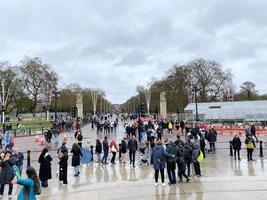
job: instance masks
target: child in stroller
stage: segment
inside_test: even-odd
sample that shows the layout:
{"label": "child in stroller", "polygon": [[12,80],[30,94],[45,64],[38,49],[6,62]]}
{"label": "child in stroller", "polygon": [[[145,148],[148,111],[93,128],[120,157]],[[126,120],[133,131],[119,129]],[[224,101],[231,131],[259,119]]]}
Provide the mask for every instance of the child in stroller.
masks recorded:
{"label": "child in stroller", "polygon": [[139,145],[139,151],[140,157],[139,155],[139,160],[138,164],[141,165],[147,165],[147,167],[150,163],[150,157],[147,153],[147,149],[146,144],[144,140],[142,140]]}

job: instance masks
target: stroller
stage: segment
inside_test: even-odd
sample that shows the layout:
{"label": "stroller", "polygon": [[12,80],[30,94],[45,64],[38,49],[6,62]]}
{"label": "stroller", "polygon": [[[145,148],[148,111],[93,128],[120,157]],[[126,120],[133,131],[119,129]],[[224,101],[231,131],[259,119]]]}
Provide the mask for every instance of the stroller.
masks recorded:
{"label": "stroller", "polygon": [[139,148],[139,158],[138,165],[143,166],[149,166],[150,164],[150,156],[147,150],[147,148]]}

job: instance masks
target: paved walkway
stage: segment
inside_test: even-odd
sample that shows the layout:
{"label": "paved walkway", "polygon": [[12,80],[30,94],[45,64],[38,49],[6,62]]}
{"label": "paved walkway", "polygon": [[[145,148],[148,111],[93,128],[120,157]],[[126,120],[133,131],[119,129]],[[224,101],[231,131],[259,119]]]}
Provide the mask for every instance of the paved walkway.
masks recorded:
{"label": "paved walkway", "polygon": [[[87,166],[85,165],[81,167],[81,176],[77,178],[73,176],[73,172],[71,167],[69,167],[68,186],[63,186],[58,183],[56,170],[57,159],[53,151],[52,153],[55,157],[53,165],[53,179],[49,181],[49,187],[45,189],[39,197],[40,200],[58,200],[62,199],[67,200],[79,199],[100,200],[111,200],[115,199],[124,200],[128,199],[137,200],[150,200],[154,199],[159,200],[194,199],[202,200],[217,199],[246,199],[250,200],[255,199],[266,199],[267,191],[267,160],[259,158],[257,149],[254,155],[255,161],[248,163],[245,158],[246,154],[245,150],[242,151],[241,157],[243,158],[241,162],[235,161],[229,155],[228,143],[221,143],[215,154],[208,154],[206,159],[201,166],[203,177],[199,178],[192,177],[190,183],[183,183],[176,186],[166,186],[164,189],[160,184],[156,189],[153,181],[153,168],[146,166],[136,166],[136,168],[131,168],[129,164],[123,165],[118,163],[115,165],[105,165],[94,163]],[[34,143],[34,137],[16,138],[16,144],[23,150],[29,150],[38,151],[44,147]],[[94,142],[97,137],[95,131],[88,126],[86,126],[83,131],[84,135]],[[123,136],[123,129],[121,124],[116,135],[112,135],[120,140]],[[224,136],[220,136],[218,140],[227,142],[232,137]],[[69,148],[73,140],[72,134],[68,133]],[[33,153],[33,160],[38,157],[39,153]],[[31,163],[38,169],[37,161]],[[103,138],[103,135],[98,136]]]}

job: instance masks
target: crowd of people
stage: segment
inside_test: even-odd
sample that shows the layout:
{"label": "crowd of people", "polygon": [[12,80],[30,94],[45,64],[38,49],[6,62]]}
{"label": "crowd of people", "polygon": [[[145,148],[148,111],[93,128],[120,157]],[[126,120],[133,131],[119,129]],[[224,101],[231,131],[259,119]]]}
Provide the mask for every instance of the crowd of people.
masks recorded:
{"label": "crowd of people", "polygon": [[[216,130],[212,128],[208,130],[205,127],[188,125],[183,122],[174,122],[170,120],[152,121],[144,121],[140,120],[124,124],[125,130],[125,137],[118,143],[113,137],[109,138],[110,135],[104,133],[104,140],[96,139],[95,152],[97,162],[104,165],[109,164],[115,165],[118,160],[122,164],[129,162],[129,165],[135,169],[138,159],[138,164],[146,163],[153,167],[154,171],[154,179],[156,188],[159,184],[159,174],[161,179],[161,186],[166,187],[165,175],[167,172],[168,184],[172,186],[184,182],[189,182],[192,176],[198,177],[202,176],[200,164],[206,156],[207,149],[205,144],[209,144],[209,152],[214,153],[216,149],[217,134]],[[12,199],[13,185],[18,184],[23,186],[18,196],[18,199],[36,199],[35,196],[41,193],[41,188],[45,188],[49,185],[48,181],[52,178],[52,160],[56,159],[51,156],[47,147],[44,148],[38,158],[39,168],[38,174],[33,167],[26,167],[26,179],[21,178],[24,156],[16,147],[7,142],[4,151],[1,152],[0,159],[0,199],[3,197],[5,185],[8,185],[8,191],[9,199]],[[60,182],[64,185],[68,185],[68,167],[69,157],[71,154],[71,166],[73,167],[74,177],[80,176],[80,172],[81,158],[86,156],[82,150],[89,147],[84,147],[83,137],[81,129],[79,128],[74,134],[75,141],[69,151],[66,145],[66,141],[63,141],[61,146],[57,149],[58,161],[58,177]],[[247,150],[247,157],[248,161],[252,161],[253,150],[256,146],[253,137],[257,137],[253,126],[245,130],[246,136],[245,142]],[[234,153],[234,158],[240,160],[240,152],[242,143],[238,135],[235,135],[232,142]],[[60,133],[57,129],[53,128],[45,134],[47,144],[51,143],[52,135]],[[99,122],[97,119],[94,123],[96,127]],[[127,153],[129,160],[128,162]]]}

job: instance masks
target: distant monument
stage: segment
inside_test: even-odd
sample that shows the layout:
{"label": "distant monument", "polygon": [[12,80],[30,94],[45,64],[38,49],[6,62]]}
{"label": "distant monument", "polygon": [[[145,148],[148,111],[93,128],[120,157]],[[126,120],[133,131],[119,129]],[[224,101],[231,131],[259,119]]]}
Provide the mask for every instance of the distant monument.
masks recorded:
{"label": "distant monument", "polygon": [[165,92],[161,92],[160,95],[160,115],[162,116],[166,116],[167,114],[167,107],[166,96],[165,98],[166,93]]}
{"label": "distant monument", "polygon": [[80,93],[78,93],[76,97],[76,101],[77,113],[77,117],[83,118],[83,101],[82,94]]}

